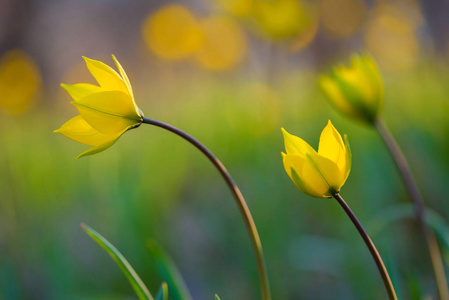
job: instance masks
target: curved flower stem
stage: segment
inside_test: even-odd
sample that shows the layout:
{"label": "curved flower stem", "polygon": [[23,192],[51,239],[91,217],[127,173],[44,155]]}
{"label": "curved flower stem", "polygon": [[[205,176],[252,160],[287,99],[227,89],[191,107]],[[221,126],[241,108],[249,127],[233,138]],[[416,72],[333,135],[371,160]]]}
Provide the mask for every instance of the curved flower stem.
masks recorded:
{"label": "curved flower stem", "polygon": [[339,193],[332,195],[338,202],[351,220],[363,239],[369,250],[374,260],[381,275],[388,294],[390,300],[397,300],[397,296],[390,278],[388,273],[379,253],[376,248],[369,236],[355,215]]}
{"label": "curved flower stem", "polygon": [[205,155],[219,171],[229,188],[243,217],[245,225],[248,231],[255,254],[261,288],[262,300],[271,300],[270,290],[268,281],[268,277],[262,249],[261,241],[249,209],[238,187],[225,167],[217,157],[201,143],[191,136],[183,131],[175,127],[165,123],[144,117],[142,123],[153,125],[170,131],[183,138],[193,145]]}
{"label": "curved flower stem", "polygon": [[373,124],[389,150],[394,160],[415,207],[415,214],[422,231],[427,244],[435,275],[439,293],[441,299],[449,300],[449,290],[439,247],[434,232],[425,224],[425,216],[426,212],[424,202],[421,194],[413,177],[405,157],[387,126],[382,119],[378,118]]}

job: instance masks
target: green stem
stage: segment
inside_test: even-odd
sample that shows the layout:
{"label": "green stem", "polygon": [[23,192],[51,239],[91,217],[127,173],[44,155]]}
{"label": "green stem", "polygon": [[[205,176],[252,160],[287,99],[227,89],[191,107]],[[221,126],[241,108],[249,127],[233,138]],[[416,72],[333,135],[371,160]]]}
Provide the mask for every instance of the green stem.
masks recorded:
{"label": "green stem", "polygon": [[374,123],[374,125],[390,152],[411,198],[414,204],[416,218],[423,233],[427,244],[436,280],[439,294],[441,299],[445,300],[449,300],[449,291],[441,254],[434,232],[425,224],[425,216],[426,212],[423,198],[412,175],[406,159],[399,146],[384,121],[379,117]]}
{"label": "green stem", "polygon": [[390,278],[385,266],[380,255],[377,250],[374,244],[365,230],[355,215],[339,193],[332,195],[338,202],[351,220],[361,236],[368,248],[375,262],[383,280],[386,289],[390,300],[397,300],[397,296]]}
{"label": "green stem", "polygon": [[183,131],[175,127],[165,123],[144,117],[142,123],[153,125],[167,130],[172,132],[186,140],[203,153],[212,163],[220,173],[228,186],[243,217],[245,225],[248,231],[255,254],[261,288],[262,300],[271,300],[271,298],[267,272],[263,254],[262,247],[259,235],[250,211],[238,187],[225,167],[215,155],[196,139]]}

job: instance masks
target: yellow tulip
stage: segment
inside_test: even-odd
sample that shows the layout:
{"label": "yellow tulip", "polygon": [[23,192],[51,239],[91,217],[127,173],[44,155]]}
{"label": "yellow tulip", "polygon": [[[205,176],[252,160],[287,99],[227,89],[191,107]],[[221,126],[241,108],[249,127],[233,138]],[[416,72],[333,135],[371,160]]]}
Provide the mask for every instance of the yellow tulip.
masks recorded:
{"label": "yellow tulip", "polygon": [[284,167],[287,173],[299,190],[310,196],[318,198],[326,198],[331,197],[340,191],[340,189],[344,184],[350,172],[351,166],[351,151],[345,134],[344,141],[329,119],[328,124],[321,133],[318,152],[313,149],[310,145],[300,138],[290,134],[282,128],[285,143],[286,153],[282,153]]}
{"label": "yellow tulip", "polygon": [[321,76],[319,80],[319,85],[329,101],[334,107],[344,115],[351,118],[364,121],[369,123],[373,123],[383,108],[384,94],[383,83],[376,64],[372,57],[368,55],[363,55],[359,56],[355,55],[352,58],[350,67],[341,66],[334,68],[330,74]]}
{"label": "yellow tulip", "polygon": [[80,114],[67,122],[60,128],[54,132],[60,133],[78,142],[89,145],[94,147],[80,154],[77,158],[98,153],[112,146],[122,134],[131,129],[141,125],[143,118],[143,114],[139,109],[135,103],[131,86],[128,77],[118,61],[112,56],[120,74],[104,63],[84,57],[89,70],[100,86],[85,83],[73,84],[74,85],[60,84],[74,100],[72,104],[76,106]]}

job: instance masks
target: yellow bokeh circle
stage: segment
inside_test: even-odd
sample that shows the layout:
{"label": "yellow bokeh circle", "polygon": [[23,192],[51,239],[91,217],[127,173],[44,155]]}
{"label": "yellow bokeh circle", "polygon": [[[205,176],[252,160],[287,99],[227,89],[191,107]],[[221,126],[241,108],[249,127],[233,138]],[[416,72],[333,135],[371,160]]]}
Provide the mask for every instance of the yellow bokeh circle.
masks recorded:
{"label": "yellow bokeh circle", "polygon": [[0,110],[4,113],[14,115],[22,114],[29,110],[35,103],[40,92],[41,88],[41,74],[34,60],[27,54],[21,50],[15,49],[4,54],[0,61]]}
{"label": "yellow bokeh circle", "polygon": [[201,27],[203,31],[204,38],[200,48],[195,53],[195,58],[202,67],[213,70],[227,70],[238,64],[244,57],[247,47],[247,43],[246,36],[238,24],[231,18],[220,16],[215,16],[204,19],[201,23]]}
{"label": "yellow bokeh circle", "polygon": [[148,16],[144,23],[142,30],[144,40],[146,44],[155,54],[164,59],[169,60],[178,60],[183,59],[189,56],[198,49],[202,42],[203,36],[200,26],[195,18],[189,10],[183,6],[176,4],[172,4],[163,7],[154,13]]}

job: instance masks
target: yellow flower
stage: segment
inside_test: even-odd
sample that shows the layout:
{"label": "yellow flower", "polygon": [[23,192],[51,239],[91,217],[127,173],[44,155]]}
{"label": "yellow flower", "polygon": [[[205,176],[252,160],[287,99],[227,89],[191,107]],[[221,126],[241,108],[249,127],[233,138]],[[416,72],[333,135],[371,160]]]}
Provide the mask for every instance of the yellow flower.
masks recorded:
{"label": "yellow flower", "polygon": [[287,173],[299,190],[310,196],[318,198],[324,198],[331,197],[340,191],[340,189],[344,184],[350,172],[351,166],[351,151],[345,134],[344,138],[344,142],[338,132],[329,120],[328,124],[321,133],[318,152],[315,151],[310,145],[300,138],[292,135],[288,133],[282,128],[286,150],[286,154],[282,152],[284,167]]}
{"label": "yellow flower", "polygon": [[75,100],[71,103],[76,106],[80,114],[67,122],[60,128],[54,132],[60,133],[78,142],[92,146],[94,147],[80,154],[77,158],[98,153],[112,146],[121,135],[128,130],[139,126],[143,119],[143,113],[140,111],[135,103],[131,86],[128,77],[118,61],[112,56],[120,74],[104,63],[84,57],[89,70],[100,86],[85,83],[81,83],[72,85],[60,84],[70,95]]}
{"label": "yellow flower", "polygon": [[381,111],[383,106],[384,96],[384,90],[381,77],[376,64],[372,57],[368,55],[359,56],[355,55],[352,58],[350,67],[341,66],[334,68],[332,72],[328,75],[321,76],[319,80],[319,85],[329,101],[335,108],[348,117],[364,121],[369,123],[373,123]]}

